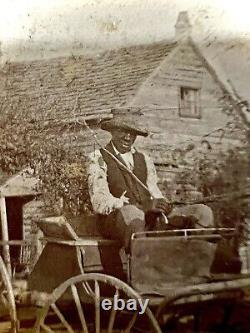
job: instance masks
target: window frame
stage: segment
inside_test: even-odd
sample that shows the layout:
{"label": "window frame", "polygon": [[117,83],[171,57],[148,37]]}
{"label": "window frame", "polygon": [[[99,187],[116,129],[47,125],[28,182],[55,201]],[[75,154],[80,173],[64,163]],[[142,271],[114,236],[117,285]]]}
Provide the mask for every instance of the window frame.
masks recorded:
{"label": "window frame", "polygon": [[[179,116],[183,118],[200,119],[201,119],[201,89],[197,87],[187,86],[179,86],[179,90],[178,99],[179,97],[178,104],[179,104],[178,107]],[[195,103],[194,107],[196,108],[196,114],[190,112],[191,111],[191,107],[189,107],[188,112],[182,111],[187,109],[184,104],[185,103],[183,98],[182,97],[183,93],[184,95],[185,90],[187,91],[191,91],[195,93]]]}

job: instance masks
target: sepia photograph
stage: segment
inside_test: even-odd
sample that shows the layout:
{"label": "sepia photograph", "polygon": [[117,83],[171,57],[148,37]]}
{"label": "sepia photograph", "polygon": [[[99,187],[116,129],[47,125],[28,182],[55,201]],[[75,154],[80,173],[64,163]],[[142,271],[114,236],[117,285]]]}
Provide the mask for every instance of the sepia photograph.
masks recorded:
{"label": "sepia photograph", "polygon": [[211,0],[53,0],[0,0],[0,295],[0,333],[250,333],[250,95],[250,5],[247,1]]}

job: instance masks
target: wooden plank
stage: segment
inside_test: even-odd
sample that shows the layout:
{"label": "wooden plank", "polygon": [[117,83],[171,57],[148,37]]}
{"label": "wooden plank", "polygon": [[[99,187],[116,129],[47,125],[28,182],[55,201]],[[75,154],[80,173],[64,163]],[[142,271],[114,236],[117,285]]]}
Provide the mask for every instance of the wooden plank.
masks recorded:
{"label": "wooden plank", "polygon": [[63,216],[58,216],[60,217],[53,217],[45,218],[36,222],[37,226],[43,231],[44,235],[48,237],[48,238],[59,237],[63,240],[78,240],[78,237],[72,227]]}
{"label": "wooden plank", "polygon": [[200,88],[201,88],[203,80],[203,77],[200,76],[196,78],[195,76],[189,77],[185,76],[180,73],[176,73],[173,75],[172,75],[168,73],[163,74],[158,79],[162,84],[166,85],[167,82],[165,81],[167,80],[169,84],[176,86],[187,86],[199,89]]}
{"label": "wooden plank", "polygon": [[119,245],[119,242],[114,240],[104,239],[95,239],[97,240],[91,239],[79,239],[75,241],[66,240],[62,240],[57,238],[43,238],[43,240],[49,243],[53,243],[71,246],[89,246],[108,245]]}
{"label": "wooden plank", "polygon": [[197,73],[198,71],[198,73],[202,73],[202,75],[205,71],[205,68],[202,66],[197,65],[197,66],[188,65],[184,66],[182,64],[178,66],[175,68],[179,71],[184,71],[193,72],[193,71]]}
{"label": "wooden plank", "polygon": [[6,244],[3,245],[3,256],[4,260],[8,273],[10,276],[11,278],[12,274],[11,268],[10,253],[9,246],[7,242],[9,241],[8,227],[7,214],[6,207],[6,203],[5,196],[4,198],[1,194],[0,198],[0,202],[1,218],[2,238],[3,241],[6,241]]}
{"label": "wooden plank", "polygon": [[176,71],[172,73],[161,73],[163,74],[159,75],[159,79],[163,80],[164,79],[179,79],[195,81],[200,81],[200,83],[203,79],[203,73],[193,72],[186,71],[188,72],[186,72],[178,70],[174,70]]}
{"label": "wooden plank", "polygon": [[11,245],[17,245],[21,246],[34,244],[36,242],[29,240],[7,240],[9,241],[4,240],[2,241],[0,241],[0,246]]}

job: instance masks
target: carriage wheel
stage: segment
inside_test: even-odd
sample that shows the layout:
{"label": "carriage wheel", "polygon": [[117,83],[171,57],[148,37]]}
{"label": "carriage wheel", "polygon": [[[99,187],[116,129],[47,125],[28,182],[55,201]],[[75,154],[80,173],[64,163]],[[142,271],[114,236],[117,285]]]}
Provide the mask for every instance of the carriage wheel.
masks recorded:
{"label": "carriage wheel", "polygon": [[[98,333],[105,332],[109,333],[114,332],[125,332],[123,333],[150,331],[160,333],[162,332],[151,310],[147,306],[144,314],[139,314],[140,310],[139,303],[141,299],[140,295],[124,282],[114,277],[107,275],[95,273],[88,273],[71,278],[55,289],[46,302],[39,315],[34,328],[34,333],[54,332],[59,333],[76,333],[80,332],[89,333],[93,332]],[[115,302],[118,298],[124,301],[133,300],[133,307],[119,309],[114,306]],[[103,308],[104,300],[109,300],[110,308],[105,310]]]}
{"label": "carriage wheel", "polygon": [[4,262],[1,256],[0,257],[0,276],[1,284],[0,295],[1,299],[0,300],[1,306],[3,305],[5,309],[8,309],[9,317],[10,315],[11,327],[11,332],[16,333],[18,332],[18,324],[16,308],[15,299],[13,290],[9,274],[8,273]]}
{"label": "carriage wheel", "polygon": [[163,332],[174,333],[206,332],[217,333],[225,332],[244,333],[250,332],[249,316],[250,310],[250,303],[248,299],[244,300],[244,294],[240,290],[235,293],[233,298],[221,298],[216,301],[206,302],[200,302],[199,297],[191,304],[185,302],[181,305],[171,305],[169,301],[165,300],[161,303],[156,313],[156,318],[161,326]]}

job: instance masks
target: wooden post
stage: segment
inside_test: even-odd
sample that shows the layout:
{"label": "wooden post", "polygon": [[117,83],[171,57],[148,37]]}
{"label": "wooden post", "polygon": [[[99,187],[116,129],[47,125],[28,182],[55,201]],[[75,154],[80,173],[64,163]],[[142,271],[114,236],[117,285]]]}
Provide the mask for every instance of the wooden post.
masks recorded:
{"label": "wooden post", "polygon": [[8,226],[7,218],[6,203],[5,196],[4,198],[1,194],[0,199],[0,206],[1,218],[1,222],[2,240],[7,242],[3,246],[3,258],[9,275],[12,276],[11,267],[10,257],[10,253],[8,241],[9,241]]}

